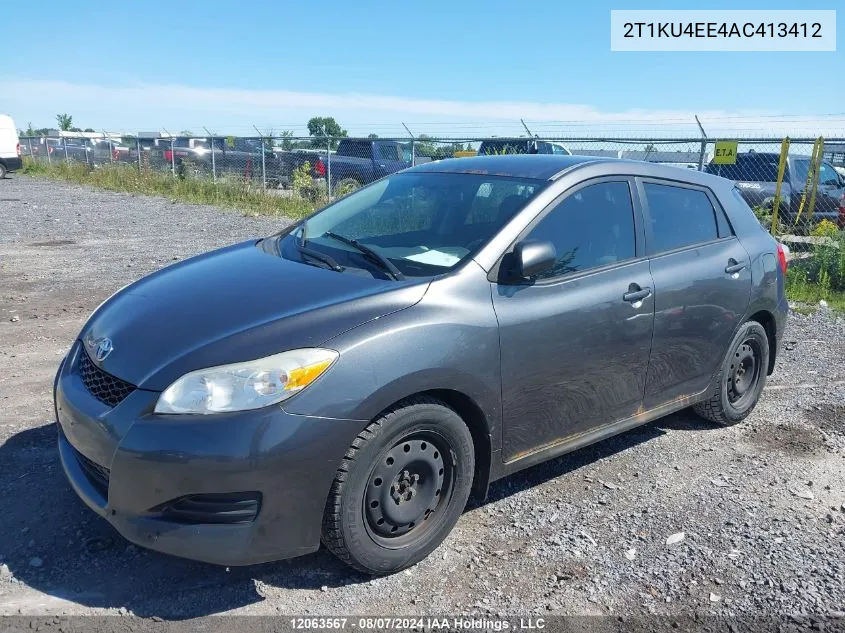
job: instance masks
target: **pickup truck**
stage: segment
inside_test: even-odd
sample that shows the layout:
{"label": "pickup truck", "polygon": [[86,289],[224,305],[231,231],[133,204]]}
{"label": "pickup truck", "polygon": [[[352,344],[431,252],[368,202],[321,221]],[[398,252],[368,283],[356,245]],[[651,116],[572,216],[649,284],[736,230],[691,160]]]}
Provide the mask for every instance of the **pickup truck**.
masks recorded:
{"label": "pickup truck", "polygon": [[312,177],[329,182],[333,196],[339,197],[389,174],[396,172],[411,166],[411,162],[405,159],[404,144],[396,141],[360,139],[343,139],[339,143],[336,151],[330,154],[330,169],[325,151],[295,150],[278,154],[281,164],[281,179],[283,184],[290,184],[293,170],[308,162]]}
{"label": "pickup truck", "polygon": [[[268,187],[278,186],[280,164],[277,156],[269,147],[264,147],[260,139],[242,138],[227,139],[222,137],[208,138],[197,138],[177,137],[172,140],[164,138],[156,139],[156,143],[147,150],[142,146],[142,162],[147,151],[151,165],[167,169],[173,167],[177,173],[184,174],[189,171],[205,177],[211,177],[213,172],[218,177],[231,176],[261,183],[262,179],[262,151],[264,155],[264,173]],[[130,153],[130,159],[137,159],[137,154]]]}
{"label": "pickup truck", "polygon": [[478,155],[523,154],[547,154],[570,155],[573,154],[566,146],[558,142],[554,142],[532,138],[499,138],[495,139],[482,141],[478,150]]}
{"label": "pickup truck", "polygon": [[[780,157],[779,153],[751,152],[737,153],[735,164],[717,164],[711,161],[705,171],[735,181],[737,189],[747,204],[753,208],[771,209],[775,195]],[[845,229],[845,180],[829,162],[821,161],[815,203],[811,222],[805,222],[806,207],[799,222],[803,230],[825,218]],[[811,156],[788,154],[781,191],[781,203],[779,207],[779,223],[793,225],[797,218],[802,196],[805,190]],[[810,201],[809,191],[805,203],[805,207]]]}

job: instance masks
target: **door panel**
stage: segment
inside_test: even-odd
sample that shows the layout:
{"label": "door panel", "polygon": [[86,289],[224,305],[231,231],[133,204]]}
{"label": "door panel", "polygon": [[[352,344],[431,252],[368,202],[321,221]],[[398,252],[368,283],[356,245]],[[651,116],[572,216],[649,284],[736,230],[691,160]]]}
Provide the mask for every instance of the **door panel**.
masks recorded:
{"label": "door panel", "polygon": [[[706,388],[723,358],[727,347],[749,303],[751,286],[751,277],[748,254],[735,237],[698,247],[657,257],[651,260],[651,271],[654,281],[655,303],[655,319],[654,338],[647,380],[644,406],[648,409],[683,396],[695,394]],[[732,273],[724,271],[733,262],[746,265],[740,271]]]}
{"label": "door panel", "polygon": [[549,285],[493,285],[493,303],[499,321],[501,354],[505,460],[509,461],[543,446],[554,444],[572,435],[633,415],[641,407],[652,336],[654,295],[632,304],[622,299],[633,283],[647,289],[652,286],[648,261],[640,260],[629,264]]}

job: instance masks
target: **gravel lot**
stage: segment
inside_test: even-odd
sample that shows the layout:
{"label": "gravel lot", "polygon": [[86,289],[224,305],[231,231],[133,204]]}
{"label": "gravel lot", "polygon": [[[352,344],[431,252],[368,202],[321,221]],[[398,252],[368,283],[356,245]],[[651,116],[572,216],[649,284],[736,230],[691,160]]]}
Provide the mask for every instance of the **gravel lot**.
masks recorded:
{"label": "gravel lot", "polygon": [[125,614],[169,618],[222,613],[283,614],[681,614],[758,615],[803,613],[835,617],[845,610],[845,321],[825,311],[791,316],[785,346],[759,406],[745,424],[721,429],[683,412],[493,484],[489,501],[469,507],[451,536],[432,556],[407,572],[375,580],[353,573],[324,551],[295,560],[231,570],[168,557],[132,546],[81,504],[67,484],[57,460],[50,388],[57,364],[89,314],[105,297],[126,283],[182,257],[281,228],[284,219],[246,217],[238,213],[15,176],[0,182],[0,567],[0,614]]}

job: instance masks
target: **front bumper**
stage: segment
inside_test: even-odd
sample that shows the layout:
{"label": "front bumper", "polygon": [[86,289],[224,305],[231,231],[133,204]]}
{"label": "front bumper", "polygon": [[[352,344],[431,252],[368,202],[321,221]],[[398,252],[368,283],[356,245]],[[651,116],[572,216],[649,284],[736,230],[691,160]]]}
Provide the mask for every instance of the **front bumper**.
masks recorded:
{"label": "front bumper", "polygon": [[[169,416],[152,414],[159,393],[136,389],[112,409],[98,400],[86,388],[77,370],[82,347],[77,342],[59,369],[54,386],[56,418],[60,428],[58,443],[62,465],[74,490],[90,508],[110,522],[125,538],[141,546],[177,556],[223,565],[244,565],[292,557],[315,551],[319,546],[321,521],[328,492],[343,454],[365,423],[361,421],[330,419],[289,414],[277,406],[252,411],[208,416]],[[160,508],[183,496],[246,492],[260,495],[260,509],[254,520],[230,524],[172,521]]]}

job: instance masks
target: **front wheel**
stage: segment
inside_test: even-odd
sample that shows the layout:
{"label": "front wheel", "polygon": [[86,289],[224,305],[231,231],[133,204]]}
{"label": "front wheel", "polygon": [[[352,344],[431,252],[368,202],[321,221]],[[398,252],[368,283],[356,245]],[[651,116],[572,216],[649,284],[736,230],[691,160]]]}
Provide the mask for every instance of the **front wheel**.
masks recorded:
{"label": "front wheel", "polygon": [[735,424],[746,418],[754,408],[764,388],[769,364],[769,345],[766,331],[760,323],[750,320],[742,325],[732,340],[709,398],[694,405],[695,412],[706,419],[726,426]]}
{"label": "front wheel", "polygon": [[1,161],[0,164],[0,179],[5,179],[8,172],[8,171],[5,165]]}
{"label": "front wheel", "polygon": [[338,470],[327,501],[322,528],[322,540],[329,550],[356,570],[372,574],[390,574],[416,564],[434,550],[450,532],[464,509],[470,492],[474,470],[473,442],[467,426],[456,412],[437,399],[417,396],[375,420],[360,433],[347,452]]}

